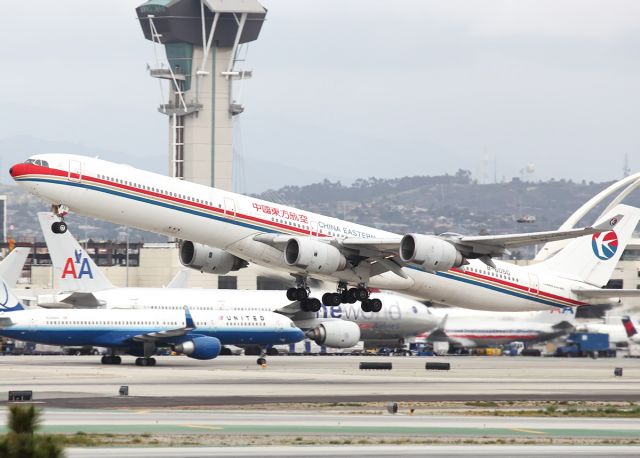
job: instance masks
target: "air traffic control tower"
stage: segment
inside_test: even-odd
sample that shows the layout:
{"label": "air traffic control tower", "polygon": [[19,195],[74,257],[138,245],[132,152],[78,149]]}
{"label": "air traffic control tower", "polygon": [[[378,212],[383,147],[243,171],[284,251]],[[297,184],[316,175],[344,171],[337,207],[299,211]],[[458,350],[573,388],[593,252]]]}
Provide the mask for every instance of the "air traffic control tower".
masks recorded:
{"label": "air traffic control tower", "polygon": [[242,113],[243,107],[236,100],[233,93],[234,83],[251,76],[251,71],[237,70],[239,46],[257,39],[266,15],[266,9],[256,0],[150,0],[139,6],[136,10],[145,38],[159,45],[164,45],[169,66],[150,69],[151,76],[170,81],[169,100],[163,100],[159,111],[169,116],[170,134],[170,175],[186,180],[231,191],[233,175],[233,117]]}

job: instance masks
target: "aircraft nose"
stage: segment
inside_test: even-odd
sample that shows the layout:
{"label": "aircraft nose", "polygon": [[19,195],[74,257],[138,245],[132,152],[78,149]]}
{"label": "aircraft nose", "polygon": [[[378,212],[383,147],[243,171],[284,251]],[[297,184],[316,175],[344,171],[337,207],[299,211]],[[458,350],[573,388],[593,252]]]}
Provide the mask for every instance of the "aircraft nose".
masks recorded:
{"label": "aircraft nose", "polygon": [[9,173],[13,179],[17,178],[25,174],[24,165],[26,164],[15,164],[9,169]]}

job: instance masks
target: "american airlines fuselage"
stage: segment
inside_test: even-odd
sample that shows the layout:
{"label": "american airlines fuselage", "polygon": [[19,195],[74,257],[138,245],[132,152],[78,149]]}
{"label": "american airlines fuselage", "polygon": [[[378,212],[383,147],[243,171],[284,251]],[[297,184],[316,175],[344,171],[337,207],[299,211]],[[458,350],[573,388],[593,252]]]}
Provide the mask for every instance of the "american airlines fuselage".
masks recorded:
{"label": "american airlines fuselage", "polygon": [[[89,157],[58,154],[34,155],[27,163],[14,165],[9,172],[17,182],[34,194],[55,205],[64,205],[77,213],[219,248],[240,258],[267,267],[305,276],[305,270],[297,270],[286,263],[282,250],[254,239],[260,233],[335,239],[399,238],[395,234],[294,208],[188,182]],[[439,272],[427,272],[417,267],[402,267],[404,277],[390,271],[370,277],[368,286],[401,291],[412,296],[445,304],[477,309],[501,311],[544,310],[551,308],[584,305],[571,290],[581,287],[581,282],[560,278],[552,273],[495,261],[496,270],[477,260],[470,260],[468,265]],[[338,280],[356,285],[362,283],[362,277],[351,268],[328,275],[313,274],[316,278],[334,282]]]}

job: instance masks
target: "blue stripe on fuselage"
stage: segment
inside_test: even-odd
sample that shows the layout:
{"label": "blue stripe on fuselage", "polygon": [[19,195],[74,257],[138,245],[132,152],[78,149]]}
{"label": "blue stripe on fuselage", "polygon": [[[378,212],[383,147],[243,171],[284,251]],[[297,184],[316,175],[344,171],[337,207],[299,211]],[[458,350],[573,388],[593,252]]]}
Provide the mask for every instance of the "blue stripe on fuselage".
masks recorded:
{"label": "blue stripe on fuselage", "polygon": [[[30,330],[28,326],[15,327],[0,329],[0,335],[19,340],[51,345],[88,345],[104,347],[130,347],[143,344],[132,340],[136,336],[143,335],[147,333],[161,331],[161,329],[154,328],[118,330],[114,329],[87,329],[65,328],[59,327],[46,329]],[[222,344],[258,344],[263,345],[296,342],[304,337],[303,332],[296,328],[290,328],[279,330],[271,329],[249,330],[233,329],[212,331],[201,328],[197,328],[183,336],[158,340],[159,346],[165,346],[169,343],[174,344],[189,340],[196,335],[203,335],[218,338]]]}
{"label": "blue stripe on fuselage", "polygon": [[493,285],[468,278],[461,277],[445,272],[436,272],[436,275],[449,279],[459,281],[470,284],[517,297],[555,307],[563,308],[567,308],[568,306],[552,302],[548,300],[535,296],[531,296],[513,291]]}
{"label": "blue stripe on fuselage", "polygon": [[144,197],[133,195],[118,191],[103,188],[96,186],[83,183],[73,182],[69,182],[38,178],[27,178],[25,179],[17,179],[17,181],[23,181],[42,182],[88,189],[102,192],[162,207],[183,212],[202,217],[251,229],[269,233],[281,233],[272,229],[235,220],[228,219],[223,217],[206,213],[200,211],[150,199]]}

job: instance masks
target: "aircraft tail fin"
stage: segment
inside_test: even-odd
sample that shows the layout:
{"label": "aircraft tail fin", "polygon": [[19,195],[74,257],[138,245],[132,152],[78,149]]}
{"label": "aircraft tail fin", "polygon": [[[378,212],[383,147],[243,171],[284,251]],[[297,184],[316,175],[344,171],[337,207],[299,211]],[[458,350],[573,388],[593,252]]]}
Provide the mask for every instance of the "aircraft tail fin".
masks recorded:
{"label": "aircraft tail fin", "polygon": [[0,278],[3,278],[9,288],[14,288],[19,278],[26,260],[28,256],[30,249],[26,247],[15,247],[0,263]]}
{"label": "aircraft tail fin", "polygon": [[12,290],[8,286],[4,279],[0,277],[0,313],[7,312],[12,312],[16,311],[25,310],[19,299],[13,294]]}
{"label": "aircraft tail fin", "polygon": [[609,280],[623,252],[640,220],[640,209],[626,205],[617,205],[605,214],[600,222],[595,226],[601,226],[603,221],[608,220],[611,227],[615,227],[615,229],[577,238],[573,240],[564,248],[552,257],[537,265],[537,268],[551,271],[560,276],[584,282],[600,288],[604,286]]}
{"label": "aircraft tail fin", "polygon": [[623,317],[622,318],[622,323],[625,329],[628,338],[632,337],[638,333],[630,317],[629,316],[625,316]]}
{"label": "aircraft tail fin", "polygon": [[115,287],[106,277],[69,231],[62,234],[56,234],[52,232],[51,225],[58,220],[52,213],[40,212],[38,217],[49,252],[52,261],[54,274],[62,291],[69,292],[75,292],[90,293],[113,288]]}

